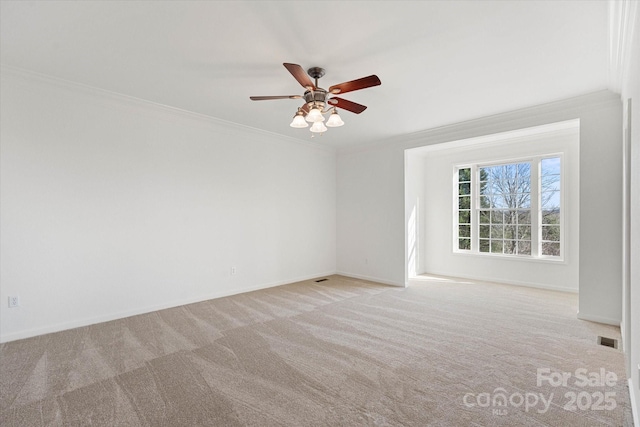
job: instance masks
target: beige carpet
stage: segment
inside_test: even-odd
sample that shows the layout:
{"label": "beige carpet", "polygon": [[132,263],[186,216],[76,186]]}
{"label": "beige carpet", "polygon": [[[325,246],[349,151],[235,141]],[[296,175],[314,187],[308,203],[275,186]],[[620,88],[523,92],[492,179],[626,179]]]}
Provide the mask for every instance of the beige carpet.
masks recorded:
{"label": "beige carpet", "polygon": [[[422,277],[406,290],[333,275],[323,283],[308,281],[194,304],[1,345],[0,422],[2,426],[414,426],[632,426],[622,351],[595,344],[598,334],[619,339],[619,328],[576,320],[577,295],[501,285]],[[612,371],[605,386],[581,385],[578,368],[587,375]],[[538,385],[538,369],[546,369],[541,375],[555,380],[553,373],[571,375],[565,383],[554,387],[546,378]]]}

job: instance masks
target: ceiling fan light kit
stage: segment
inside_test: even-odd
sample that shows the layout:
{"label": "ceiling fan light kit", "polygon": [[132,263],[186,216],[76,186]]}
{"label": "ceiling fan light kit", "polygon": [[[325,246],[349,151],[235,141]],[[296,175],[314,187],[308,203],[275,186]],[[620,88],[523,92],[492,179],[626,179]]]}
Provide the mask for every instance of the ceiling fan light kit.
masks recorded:
{"label": "ceiling fan light kit", "polygon": [[310,131],[314,133],[319,133],[321,134],[327,130],[327,128],[323,122],[321,121],[317,121],[311,126]]}
{"label": "ceiling fan light kit", "polygon": [[[328,127],[339,127],[345,125],[335,108],[340,108],[358,114],[364,111],[367,107],[363,105],[337,97],[332,95],[363,89],[381,84],[380,79],[375,75],[370,76],[332,86],[328,90],[318,87],[318,79],[325,75],[325,69],[318,67],[309,68],[306,74],[299,64],[283,63],[285,67],[306,90],[303,96],[298,95],[278,96],[250,96],[251,100],[255,101],[281,99],[305,99],[305,104],[299,108],[289,126],[295,128],[305,128],[309,126],[307,122],[312,123],[310,130],[313,136],[324,133]],[[326,124],[324,114],[331,113]],[[316,80],[314,85],[309,76]]]}
{"label": "ceiling fan light kit", "polygon": [[308,127],[308,125],[304,117],[304,113],[302,111],[298,111],[294,117],[292,122],[291,122],[290,126],[294,128],[304,128]]}
{"label": "ceiling fan light kit", "polygon": [[333,110],[326,124],[327,127],[339,127],[343,125],[344,125],[344,123],[340,117],[334,107]]}
{"label": "ceiling fan light kit", "polygon": [[321,122],[325,120],[324,116],[323,116],[321,111],[321,107],[317,105],[313,105],[315,106],[310,110],[308,114],[307,113],[306,121],[313,123],[320,121]]}

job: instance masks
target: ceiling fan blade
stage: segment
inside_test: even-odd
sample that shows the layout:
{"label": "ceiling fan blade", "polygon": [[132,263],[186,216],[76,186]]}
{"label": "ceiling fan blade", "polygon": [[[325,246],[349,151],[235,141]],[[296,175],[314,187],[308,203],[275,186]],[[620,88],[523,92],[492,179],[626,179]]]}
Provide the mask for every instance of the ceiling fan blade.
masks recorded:
{"label": "ceiling fan blade", "polygon": [[283,63],[283,64],[299,83],[308,90],[314,90],[317,89],[305,71],[300,65],[296,64],[287,63]]}
{"label": "ceiling fan blade", "polygon": [[367,107],[363,105],[337,97],[334,97],[328,100],[328,103],[336,107],[341,108],[354,113],[359,114],[364,111]]}
{"label": "ceiling fan blade", "polygon": [[303,111],[305,115],[309,113],[310,109],[310,107],[308,103],[306,103],[299,109]]}
{"label": "ceiling fan blade", "polygon": [[341,94],[374,86],[381,85],[380,79],[375,75],[370,75],[372,76],[365,77],[355,80],[334,85],[329,88],[329,92],[335,94],[339,93]]}
{"label": "ceiling fan blade", "polygon": [[254,101],[265,100],[286,99],[300,99],[303,97],[299,95],[292,95],[290,96],[250,96],[250,99]]}

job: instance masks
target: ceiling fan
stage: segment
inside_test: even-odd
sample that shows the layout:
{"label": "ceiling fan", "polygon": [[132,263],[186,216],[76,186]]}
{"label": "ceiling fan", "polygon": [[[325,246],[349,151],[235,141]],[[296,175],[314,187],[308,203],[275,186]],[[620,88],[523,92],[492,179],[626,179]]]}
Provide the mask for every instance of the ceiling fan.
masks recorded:
{"label": "ceiling fan", "polygon": [[[380,85],[382,81],[375,75],[369,76],[331,86],[326,90],[318,86],[318,79],[325,75],[325,69],[318,67],[309,68],[306,73],[299,64],[283,63],[285,67],[306,90],[303,95],[273,96],[251,96],[250,99],[254,101],[284,99],[304,99],[305,103],[298,109],[290,126],[296,128],[304,128],[308,126],[307,122],[313,123],[310,129],[313,133],[321,134],[326,131],[328,127],[341,127],[344,123],[337,113],[336,108],[340,108],[357,114],[361,113],[368,107],[333,95],[336,95]],[[330,112],[332,113],[324,126],[325,114]],[[315,79],[315,83],[309,77]]]}

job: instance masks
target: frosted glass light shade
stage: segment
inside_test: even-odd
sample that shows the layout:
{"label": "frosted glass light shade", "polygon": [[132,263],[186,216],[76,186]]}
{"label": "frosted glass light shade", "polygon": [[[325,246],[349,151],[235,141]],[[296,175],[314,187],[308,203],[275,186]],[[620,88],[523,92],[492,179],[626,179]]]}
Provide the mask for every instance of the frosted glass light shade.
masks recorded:
{"label": "frosted glass light shade", "polygon": [[308,127],[308,125],[305,120],[303,116],[300,114],[296,114],[296,115],[290,125],[291,127],[296,128],[304,128]]}
{"label": "frosted glass light shade", "polygon": [[326,124],[327,127],[338,127],[344,125],[344,123],[336,111],[334,110],[330,116]]}
{"label": "frosted glass light shade", "polygon": [[319,109],[314,107],[310,111],[305,119],[309,122],[315,122],[324,121],[325,119]]}
{"label": "frosted glass light shade", "polygon": [[327,128],[322,121],[317,121],[311,126],[310,131],[316,133],[321,133],[326,131],[328,129]]}

